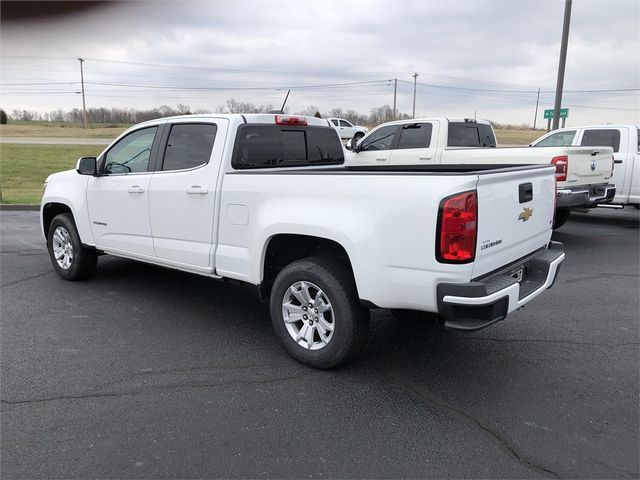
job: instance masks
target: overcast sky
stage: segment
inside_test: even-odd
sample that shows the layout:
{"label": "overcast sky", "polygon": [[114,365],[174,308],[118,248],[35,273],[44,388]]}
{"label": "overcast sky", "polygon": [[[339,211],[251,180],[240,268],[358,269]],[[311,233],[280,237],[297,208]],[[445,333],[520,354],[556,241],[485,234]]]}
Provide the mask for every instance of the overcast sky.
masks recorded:
{"label": "overcast sky", "polygon": [[[542,90],[537,126],[543,125],[542,109],[552,107],[558,64],[564,0],[499,1],[495,0],[353,1],[349,0],[231,1],[214,0],[206,2],[132,2],[112,3],[64,16],[14,19],[3,16],[0,34],[2,61],[2,106],[5,110],[22,109],[43,111],[81,107],[78,57],[84,57],[87,107],[150,107],[183,103],[194,109],[214,109],[230,98],[251,103],[280,105],[289,87],[293,88],[287,106],[294,112],[315,104],[322,113],[336,107],[367,112],[373,107],[393,103],[393,78],[398,78],[398,110],[412,113],[413,73],[418,72],[416,110],[417,116],[477,116],[504,123],[533,123],[537,88]],[[563,106],[571,108],[568,124],[619,122],[640,123],[640,2],[636,0],[573,0]],[[623,90],[614,92],[596,92],[592,90]]]}

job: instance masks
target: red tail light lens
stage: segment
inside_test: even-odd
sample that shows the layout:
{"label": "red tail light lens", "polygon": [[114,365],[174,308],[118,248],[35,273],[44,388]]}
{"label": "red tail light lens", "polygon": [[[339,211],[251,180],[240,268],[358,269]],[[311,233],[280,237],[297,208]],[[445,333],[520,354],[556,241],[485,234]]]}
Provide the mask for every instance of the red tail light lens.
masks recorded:
{"label": "red tail light lens", "polygon": [[467,263],[473,261],[475,257],[477,230],[477,193],[475,190],[454,195],[444,199],[440,205],[438,232],[436,254],[438,261],[442,263]]}
{"label": "red tail light lens", "polygon": [[564,155],[562,156],[557,156],[552,159],[551,164],[555,165],[556,169],[556,181],[567,181],[568,163],[568,156]]}
{"label": "red tail light lens", "polygon": [[303,117],[288,116],[284,116],[276,115],[275,118],[275,125],[292,125],[307,126],[307,119]]}

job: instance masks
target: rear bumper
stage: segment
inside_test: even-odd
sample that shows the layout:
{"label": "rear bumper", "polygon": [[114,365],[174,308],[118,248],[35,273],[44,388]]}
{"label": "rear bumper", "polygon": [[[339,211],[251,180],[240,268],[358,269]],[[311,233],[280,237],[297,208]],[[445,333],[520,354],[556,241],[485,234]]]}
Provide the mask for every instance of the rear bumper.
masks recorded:
{"label": "rear bumper", "polygon": [[591,185],[587,187],[570,187],[557,190],[557,207],[592,207],[599,203],[607,203],[612,201],[616,192],[616,186],[612,184],[600,184],[596,185]]}
{"label": "rear bumper", "polygon": [[[444,319],[446,327],[462,330],[478,330],[506,318],[507,314],[524,306],[553,285],[565,256],[561,243],[552,241],[547,249],[540,250],[531,255],[488,276],[472,282],[462,284],[442,283],[437,286],[438,314]],[[515,277],[522,273],[520,281]]]}

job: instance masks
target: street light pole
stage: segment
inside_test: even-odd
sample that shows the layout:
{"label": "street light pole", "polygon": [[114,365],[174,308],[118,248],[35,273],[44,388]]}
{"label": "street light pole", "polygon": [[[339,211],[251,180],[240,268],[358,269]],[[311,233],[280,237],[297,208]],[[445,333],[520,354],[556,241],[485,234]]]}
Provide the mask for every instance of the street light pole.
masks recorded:
{"label": "street light pole", "polygon": [[78,57],[80,64],[81,81],[82,91],[83,114],[84,129],[88,128],[87,119],[86,107],[85,98],[84,79],[83,76],[83,65],[84,59]]}
{"label": "street light pole", "polygon": [[415,112],[416,96],[416,92],[417,78],[419,75],[416,71],[413,75],[414,81],[413,104],[412,117],[413,118],[415,118]]}
{"label": "street light pole", "polygon": [[562,98],[564,78],[568,41],[571,14],[572,0],[565,0],[565,5],[563,26],[561,46],[557,80],[555,101],[553,123],[553,131],[559,127],[560,113]]}
{"label": "street light pole", "polygon": [[536,124],[538,108],[539,104],[540,92],[540,88],[538,88],[536,104],[534,116],[533,129],[534,131],[536,128]]}

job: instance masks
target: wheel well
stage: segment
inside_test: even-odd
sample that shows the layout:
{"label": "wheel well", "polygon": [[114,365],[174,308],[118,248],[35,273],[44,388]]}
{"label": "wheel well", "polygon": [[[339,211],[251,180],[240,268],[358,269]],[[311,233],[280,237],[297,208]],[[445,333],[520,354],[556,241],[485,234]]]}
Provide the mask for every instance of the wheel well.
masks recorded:
{"label": "wheel well", "polygon": [[50,225],[53,220],[58,214],[65,213],[70,213],[73,220],[73,214],[71,210],[67,205],[59,203],[47,203],[43,208],[43,231],[45,238],[47,237]]}
{"label": "wheel well", "polygon": [[266,249],[264,260],[264,275],[259,288],[261,299],[268,299],[275,279],[279,272],[286,266],[295,260],[320,255],[329,256],[343,264],[352,272],[352,266],[346,250],[337,242],[323,238],[296,234],[280,234],[271,238]]}

